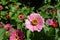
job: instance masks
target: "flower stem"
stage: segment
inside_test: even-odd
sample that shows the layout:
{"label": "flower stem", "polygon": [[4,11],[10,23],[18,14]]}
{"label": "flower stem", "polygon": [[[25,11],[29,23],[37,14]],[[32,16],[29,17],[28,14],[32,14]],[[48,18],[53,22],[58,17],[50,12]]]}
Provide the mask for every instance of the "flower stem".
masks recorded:
{"label": "flower stem", "polygon": [[55,29],[55,40],[58,40],[58,31],[59,31],[56,27]]}
{"label": "flower stem", "polygon": [[27,40],[31,40],[30,37],[31,31],[29,30],[27,30]]}

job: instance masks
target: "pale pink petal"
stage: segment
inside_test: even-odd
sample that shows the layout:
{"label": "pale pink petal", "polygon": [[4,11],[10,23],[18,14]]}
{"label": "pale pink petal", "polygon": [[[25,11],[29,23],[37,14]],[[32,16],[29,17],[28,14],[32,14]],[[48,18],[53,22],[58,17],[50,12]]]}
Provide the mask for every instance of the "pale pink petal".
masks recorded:
{"label": "pale pink petal", "polygon": [[52,25],[53,23],[53,19],[47,19],[46,22],[48,25]]}
{"label": "pale pink petal", "polygon": [[26,28],[30,29],[33,33],[34,30],[33,27],[28,19],[27,21],[26,19]]}

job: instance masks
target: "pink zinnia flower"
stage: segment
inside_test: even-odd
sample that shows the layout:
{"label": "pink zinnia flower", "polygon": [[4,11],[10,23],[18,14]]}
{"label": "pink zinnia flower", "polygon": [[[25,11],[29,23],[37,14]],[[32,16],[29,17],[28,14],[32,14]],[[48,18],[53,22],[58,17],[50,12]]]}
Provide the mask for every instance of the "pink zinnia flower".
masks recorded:
{"label": "pink zinnia flower", "polygon": [[24,20],[22,19],[24,19],[24,15],[22,14],[21,13],[18,17],[18,19]]}
{"label": "pink zinnia flower", "polygon": [[20,30],[16,30],[13,32],[12,33],[10,36],[10,40],[24,40],[25,36]]}
{"label": "pink zinnia flower", "polygon": [[53,19],[47,19],[46,22],[48,25],[52,25],[53,23]]}
{"label": "pink zinnia flower", "polygon": [[11,24],[7,24],[5,25],[4,26],[5,30],[6,28],[6,33],[13,31],[12,30],[12,25]]}
{"label": "pink zinnia flower", "polygon": [[36,31],[40,32],[44,26],[44,20],[41,15],[40,15],[36,13],[33,13],[29,15],[28,18],[25,23],[26,24],[26,28],[27,28],[33,32]]}
{"label": "pink zinnia flower", "polygon": [[0,4],[0,10],[4,9],[3,8]]}
{"label": "pink zinnia flower", "polygon": [[56,14],[57,12],[57,10],[56,9],[52,9],[51,12],[52,14]]}
{"label": "pink zinnia flower", "polygon": [[4,25],[0,24],[0,28],[4,27],[2,26]]}

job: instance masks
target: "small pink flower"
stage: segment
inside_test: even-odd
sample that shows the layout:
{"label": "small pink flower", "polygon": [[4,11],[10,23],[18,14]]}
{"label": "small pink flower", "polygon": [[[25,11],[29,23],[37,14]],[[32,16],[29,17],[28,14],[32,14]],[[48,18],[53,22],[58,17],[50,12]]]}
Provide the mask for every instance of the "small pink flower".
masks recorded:
{"label": "small pink flower", "polygon": [[18,17],[18,19],[24,20],[22,19],[24,19],[24,15],[22,14],[21,13]]}
{"label": "small pink flower", "polygon": [[53,19],[47,19],[46,22],[48,25],[52,25],[53,23]]}
{"label": "small pink flower", "polygon": [[2,26],[4,25],[0,24],[0,28],[4,27]]}
{"label": "small pink flower", "polygon": [[25,25],[26,23],[26,28],[27,28],[33,32],[36,31],[40,32],[44,26],[44,20],[41,15],[40,15],[36,13],[33,13],[29,15],[28,18],[27,20],[26,18]]}
{"label": "small pink flower", "polygon": [[24,40],[25,36],[20,30],[16,30],[13,32],[12,33],[10,36],[10,40]]}
{"label": "small pink flower", "polygon": [[0,10],[4,9],[3,8],[0,4]]}
{"label": "small pink flower", "polygon": [[51,12],[52,14],[56,14],[57,12],[57,10],[56,9],[52,9]]}
{"label": "small pink flower", "polygon": [[5,30],[6,28],[6,33],[13,31],[12,30],[12,25],[11,24],[7,24],[5,25],[4,26]]}

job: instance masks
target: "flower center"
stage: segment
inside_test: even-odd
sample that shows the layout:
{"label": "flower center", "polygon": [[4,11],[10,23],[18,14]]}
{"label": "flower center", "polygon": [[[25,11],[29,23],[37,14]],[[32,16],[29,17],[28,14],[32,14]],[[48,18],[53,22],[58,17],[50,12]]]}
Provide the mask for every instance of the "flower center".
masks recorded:
{"label": "flower center", "polygon": [[14,38],[14,40],[20,40],[20,38],[17,33]]}
{"label": "flower center", "polygon": [[38,20],[36,19],[34,19],[31,21],[32,25],[37,25],[38,24]]}
{"label": "flower center", "polygon": [[20,18],[22,18],[22,15],[20,15]]}
{"label": "flower center", "polygon": [[8,28],[7,26],[6,31],[9,31],[9,27]]}

